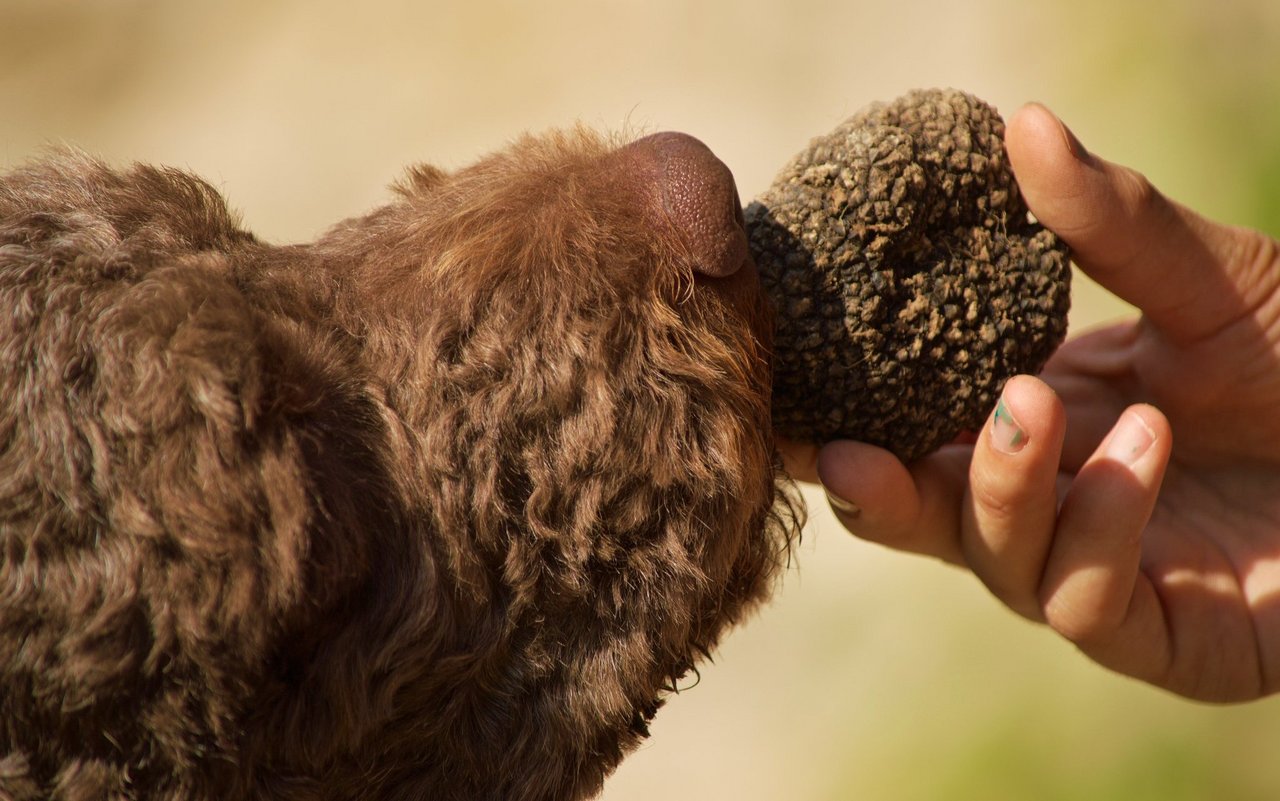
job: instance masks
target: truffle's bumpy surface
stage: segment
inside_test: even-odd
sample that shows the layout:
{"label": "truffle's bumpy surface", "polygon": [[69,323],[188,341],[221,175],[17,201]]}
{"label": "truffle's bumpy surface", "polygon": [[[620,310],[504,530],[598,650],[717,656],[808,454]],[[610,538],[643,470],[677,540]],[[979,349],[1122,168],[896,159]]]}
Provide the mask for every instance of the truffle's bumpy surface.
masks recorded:
{"label": "truffle's bumpy surface", "polygon": [[982,423],[1006,380],[1016,373],[1038,371],[1065,335],[1070,275],[1066,244],[1030,219],[1003,150],[1003,122],[991,106],[956,90],[915,91],[893,102],[871,106],[813,142],[780,173],[771,188],[745,210],[752,251],[778,313],[774,357],[774,423],[782,434],[807,441],[851,438],[884,446],[906,460],[918,458]]}

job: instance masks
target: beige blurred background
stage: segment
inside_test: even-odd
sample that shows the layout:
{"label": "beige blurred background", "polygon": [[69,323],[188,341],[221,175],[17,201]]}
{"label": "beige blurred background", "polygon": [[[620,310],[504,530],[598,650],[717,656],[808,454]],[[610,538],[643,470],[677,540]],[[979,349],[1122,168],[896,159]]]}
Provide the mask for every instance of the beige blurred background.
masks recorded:
{"label": "beige blurred background", "polygon": [[[1280,233],[1280,4],[1273,0],[858,1],[531,0],[527,2],[365,2],[117,0],[0,0],[0,168],[33,157],[48,143],[69,142],[114,161],[152,161],[192,168],[222,188],[253,230],[274,241],[297,241],[378,203],[403,166],[422,159],[453,168],[502,145],[518,133],[579,122],[614,130],[682,129],[704,139],[737,174],[744,199],[759,191],[795,149],[865,103],[920,86],[949,85],[973,91],[1008,112],[1034,98],[1058,110],[1093,152],[1137,166],[1171,194],[1216,217]],[[654,723],[653,736],[606,785],[604,799],[1090,799],[1280,799],[1280,700],[1229,709],[1192,705],[1097,669],[1050,635],[1002,610],[973,579],[945,566],[872,548],[845,535],[814,498],[813,521],[776,601],[728,639],[696,688],[672,698]],[[1129,312],[1082,281],[1076,292],[1075,330]]]}

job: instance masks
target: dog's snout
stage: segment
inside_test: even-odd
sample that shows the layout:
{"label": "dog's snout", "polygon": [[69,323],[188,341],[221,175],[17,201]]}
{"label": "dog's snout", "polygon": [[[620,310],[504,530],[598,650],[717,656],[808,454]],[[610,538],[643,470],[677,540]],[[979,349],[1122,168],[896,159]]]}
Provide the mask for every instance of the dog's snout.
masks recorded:
{"label": "dog's snout", "polygon": [[693,271],[712,277],[725,277],[733,274],[749,261],[749,253],[740,203],[732,173],[700,140],[682,133],[662,132],[636,141],[630,147],[650,163],[657,186],[651,187],[666,222],[681,241]]}

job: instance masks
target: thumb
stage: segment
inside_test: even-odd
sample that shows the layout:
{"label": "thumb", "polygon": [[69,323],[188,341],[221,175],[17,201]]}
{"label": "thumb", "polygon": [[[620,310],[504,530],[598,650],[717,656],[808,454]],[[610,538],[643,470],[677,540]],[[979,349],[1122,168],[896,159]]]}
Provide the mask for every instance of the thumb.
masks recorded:
{"label": "thumb", "polygon": [[1029,104],[1018,111],[1007,125],[1006,146],[1018,183],[1031,210],[1041,222],[1070,244],[1076,264],[1110,291],[1139,308],[1158,327],[1174,340],[1191,341],[1213,333],[1248,311],[1269,289],[1258,285],[1258,247],[1266,238],[1256,233],[1214,224],[1162,195],[1139,173],[1089,154],[1065,125],[1044,106]]}

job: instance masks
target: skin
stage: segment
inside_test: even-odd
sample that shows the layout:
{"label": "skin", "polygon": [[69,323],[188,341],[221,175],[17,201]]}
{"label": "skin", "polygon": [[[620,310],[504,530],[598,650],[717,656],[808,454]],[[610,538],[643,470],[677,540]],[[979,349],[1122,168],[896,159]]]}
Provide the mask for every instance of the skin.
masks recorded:
{"label": "skin", "polygon": [[1141,318],[1087,333],[1064,344],[1039,377],[1019,376],[1008,383],[999,409],[971,444],[956,444],[909,466],[873,446],[840,440],[818,448],[787,443],[783,453],[794,476],[823,482],[838,520],[861,538],[967,567],[1009,608],[1052,629],[1101,665],[1189,698],[1215,702],[1246,701],[1280,691],[1280,243],[1258,232],[1214,223],[1161,195],[1138,173],[1091,155],[1047,108],[1029,104],[1008,122],[1007,148],[1022,190],[1035,216],[1071,244],[1075,263],[1101,284],[1142,311]]}

